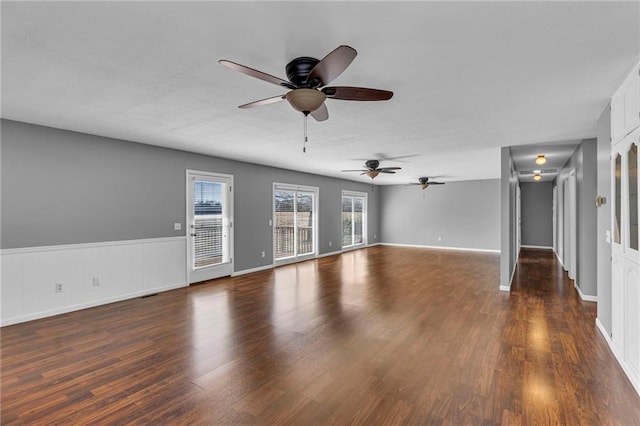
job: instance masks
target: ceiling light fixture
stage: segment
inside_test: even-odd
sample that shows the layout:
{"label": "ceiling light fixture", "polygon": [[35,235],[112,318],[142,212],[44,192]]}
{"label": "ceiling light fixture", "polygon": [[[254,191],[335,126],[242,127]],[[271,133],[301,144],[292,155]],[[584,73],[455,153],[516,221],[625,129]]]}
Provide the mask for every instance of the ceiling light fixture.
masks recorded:
{"label": "ceiling light fixture", "polygon": [[286,94],[286,99],[295,110],[308,114],[318,109],[326,99],[326,95],[322,92],[318,90],[305,88],[297,89],[291,91]]}
{"label": "ceiling light fixture", "polygon": [[370,170],[366,172],[366,175],[372,179],[379,175],[380,171],[378,170]]}
{"label": "ceiling light fixture", "polygon": [[310,113],[318,109],[322,105],[326,98],[326,95],[322,92],[318,90],[306,88],[302,88],[298,89],[292,90],[286,94],[286,99],[294,109],[303,113],[304,128],[303,149],[303,153],[306,153],[306,143],[308,142],[307,133],[307,118]]}
{"label": "ceiling light fixture", "polygon": [[544,154],[538,154],[536,160],[535,159],[536,164],[541,165],[546,163],[547,161]]}
{"label": "ceiling light fixture", "polygon": [[536,181],[540,181],[541,179],[541,175],[539,174],[535,174],[533,177],[534,180]]}

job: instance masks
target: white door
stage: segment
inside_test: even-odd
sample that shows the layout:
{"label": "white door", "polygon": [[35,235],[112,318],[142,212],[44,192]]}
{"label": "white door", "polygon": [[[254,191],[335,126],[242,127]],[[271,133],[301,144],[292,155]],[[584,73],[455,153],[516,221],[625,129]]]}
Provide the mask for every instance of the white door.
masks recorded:
{"label": "white door", "polygon": [[233,176],[187,170],[187,213],[188,235],[188,283],[193,283],[230,275],[233,271],[233,231],[233,196],[232,189]]}

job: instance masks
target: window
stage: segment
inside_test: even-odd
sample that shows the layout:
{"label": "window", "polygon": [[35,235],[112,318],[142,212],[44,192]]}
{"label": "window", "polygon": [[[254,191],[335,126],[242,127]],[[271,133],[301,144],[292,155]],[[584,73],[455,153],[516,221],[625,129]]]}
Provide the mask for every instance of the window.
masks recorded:
{"label": "window", "polygon": [[348,248],[366,244],[366,220],[367,194],[347,191],[342,191],[342,248]]}
{"label": "window", "polygon": [[275,260],[296,260],[300,257],[312,257],[316,252],[316,233],[317,225],[316,204],[318,189],[313,187],[300,187],[282,184],[274,184],[274,246]]}

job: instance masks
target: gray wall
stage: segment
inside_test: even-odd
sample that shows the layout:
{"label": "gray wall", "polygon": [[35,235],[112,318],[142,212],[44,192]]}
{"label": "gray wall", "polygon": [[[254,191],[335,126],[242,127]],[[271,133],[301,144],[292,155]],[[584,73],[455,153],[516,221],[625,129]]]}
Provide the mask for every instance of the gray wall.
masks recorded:
{"label": "gray wall", "polygon": [[550,180],[549,182],[526,182],[520,183],[521,193],[521,244],[532,246],[547,247],[551,248],[553,245],[553,184]]}
{"label": "gray wall", "polygon": [[610,160],[611,150],[611,112],[608,104],[599,117],[597,124],[597,194],[606,198],[606,204],[597,209],[597,232],[596,236],[597,254],[597,293],[598,297],[597,312],[597,318],[608,333],[611,334],[612,315],[611,256],[611,245],[606,240],[606,232],[611,228],[611,205],[612,201],[611,192],[611,164]]}
{"label": "gray wall", "polygon": [[496,179],[471,181],[449,182],[444,185],[432,186],[423,191],[419,186],[399,185],[381,187],[380,203],[381,241],[385,243],[394,243],[446,247],[500,250],[500,181]]}
{"label": "gray wall", "polygon": [[577,253],[576,266],[576,281],[582,293],[588,296],[597,296],[597,243],[596,239],[597,231],[597,223],[596,208],[594,203],[597,187],[597,142],[595,138],[582,141],[577,149],[567,162],[560,173],[562,175],[575,168],[576,176],[577,237],[576,246]]}
{"label": "gray wall", "polygon": [[[373,234],[379,235],[378,204],[378,188],[373,191],[368,184],[273,168],[147,145],[6,120],[2,120],[1,190],[2,194],[1,219],[2,249],[179,236],[185,235],[186,187],[186,169],[232,174],[234,178],[235,224],[234,228],[235,270],[239,271],[272,264],[272,234],[268,222],[272,215],[272,182],[319,186],[319,253],[338,251],[341,238],[341,193],[343,189],[369,193],[368,240],[374,244]],[[183,231],[173,231],[173,222],[183,223]],[[263,249],[267,257],[260,257]]]}
{"label": "gray wall", "polygon": [[500,235],[501,258],[500,275],[500,288],[505,289],[510,288],[511,282],[511,277],[517,261],[516,205],[518,181],[517,173],[512,160],[511,151],[509,147],[502,147],[501,151],[500,214],[501,220]]}

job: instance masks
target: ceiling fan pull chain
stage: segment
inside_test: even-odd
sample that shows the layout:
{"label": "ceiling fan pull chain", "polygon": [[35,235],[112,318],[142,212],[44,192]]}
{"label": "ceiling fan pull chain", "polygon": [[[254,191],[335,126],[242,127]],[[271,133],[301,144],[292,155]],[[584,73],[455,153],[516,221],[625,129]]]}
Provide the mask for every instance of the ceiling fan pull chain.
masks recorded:
{"label": "ceiling fan pull chain", "polygon": [[307,137],[307,125],[308,113],[303,113],[304,117],[304,132],[303,149],[303,153],[306,153],[306,144],[308,140]]}

